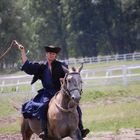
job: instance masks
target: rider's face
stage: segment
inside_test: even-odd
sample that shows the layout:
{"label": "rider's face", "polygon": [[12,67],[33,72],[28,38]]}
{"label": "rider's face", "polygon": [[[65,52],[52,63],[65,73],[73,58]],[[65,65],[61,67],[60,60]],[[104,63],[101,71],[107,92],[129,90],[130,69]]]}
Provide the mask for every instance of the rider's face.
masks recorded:
{"label": "rider's face", "polygon": [[53,61],[57,58],[56,57],[57,54],[53,52],[47,52],[46,54],[48,62],[49,61]]}

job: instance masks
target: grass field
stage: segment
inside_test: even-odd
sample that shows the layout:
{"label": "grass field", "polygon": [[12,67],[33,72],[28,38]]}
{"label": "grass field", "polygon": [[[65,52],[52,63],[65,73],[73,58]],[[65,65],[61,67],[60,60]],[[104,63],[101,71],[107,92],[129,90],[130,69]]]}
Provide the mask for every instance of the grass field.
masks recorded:
{"label": "grass field", "polygon": [[[135,81],[137,82],[131,82],[127,85],[115,84],[103,86],[102,85],[98,86],[94,86],[89,88],[84,89],[84,90],[80,104],[81,107],[83,112],[83,118],[84,126],[90,128],[90,130],[94,132],[105,131],[113,131],[117,132],[119,128],[140,128],[140,81]],[[20,106],[24,102],[30,99],[30,98],[35,95],[29,94],[22,94],[18,93],[20,94],[3,94],[0,98],[0,133],[10,133],[19,132],[20,130],[19,126],[19,122],[20,110],[19,112],[13,108],[11,101]],[[138,64],[140,62],[136,61],[138,62],[121,62],[106,64],[101,64],[87,65],[87,68],[91,68],[92,69],[97,68],[95,69],[100,68],[102,69],[108,67],[125,64],[126,65]]]}
{"label": "grass field", "polygon": [[140,85],[139,87],[140,82],[134,82],[136,83],[132,83],[126,87],[120,86],[112,86],[96,88],[97,89],[91,90],[85,91],[85,92],[81,101],[81,104],[83,108],[83,117],[85,126],[91,128],[89,129],[95,132],[96,131],[116,131],[121,128],[140,128],[140,91]]}
{"label": "grass field", "polygon": [[[90,130],[95,132],[98,131],[116,131],[120,128],[140,128],[140,97],[140,82],[135,82],[137,83],[132,83],[126,87],[114,86],[102,87],[94,89],[88,89],[84,90],[80,104],[83,111],[83,117],[84,125],[89,128],[90,128]],[[0,122],[1,127],[0,128],[0,133],[8,133],[17,132],[20,130],[19,127],[19,112],[14,109],[10,101],[11,101],[19,105],[20,105],[31,97],[33,95],[17,95],[16,93],[16,96],[10,95],[5,96],[1,96],[0,101],[0,120],[6,120],[11,119],[16,118],[15,121],[11,121],[11,123],[4,123]]]}

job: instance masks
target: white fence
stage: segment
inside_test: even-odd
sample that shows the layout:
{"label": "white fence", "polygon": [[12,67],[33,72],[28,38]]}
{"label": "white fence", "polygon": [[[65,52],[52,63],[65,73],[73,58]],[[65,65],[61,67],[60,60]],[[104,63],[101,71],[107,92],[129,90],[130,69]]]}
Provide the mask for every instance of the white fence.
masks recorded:
{"label": "white fence", "polygon": [[105,62],[107,63],[111,61],[127,61],[132,60],[130,61],[140,60],[140,53],[138,52],[134,52],[136,53],[121,54],[112,55],[104,56],[93,57],[77,58],[78,59],[74,58],[70,58],[65,60],[61,60],[70,65],[75,65],[75,66],[80,63],[98,63]]}
{"label": "white fence", "polygon": [[[0,83],[1,81],[0,86],[0,92],[2,93],[6,91],[7,92],[9,92],[5,89],[11,88],[10,91],[12,90],[13,92],[17,92],[21,89],[18,88],[21,86],[28,86],[30,85],[32,76],[26,75],[21,75],[19,76],[12,76],[4,77],[0,77]],[[31,92],[35,92],[36,91],[35,86],[35,84],[31,86]]]}
{"label": "white fence", "polygon": [[[98,86],[103,85],[114,84],[112,83],[116,84],[120,83],[121,84],[126,85],[131,81],[137,81],[139,80],[140,82],[140,65],[138,66],[128,66],[128,67],[124,65],[123,65],[119,67],[110,68],[105,70],[99,70],[101,71],[97,70],[98,71],[91,70],[87,70],[83,71],[82,75],[84,83],[84,86],[87,87],[92,86],[92,87],[94,86]],[[98,76],[98,73],[100,73],[100,76]]]}
{"label": "white fence", "polygon": [[[106,69],[102,70],[92,70],[94,69],[87,70],[83,70],[81,73],[84,84],[84,88],[91,86],[93,87],[99,85],[106,85],[111,84],[117,82],[127,85],[130,81],[133,81],[140,80],[140,65],[134,66],[128,66],[122,65],[122,66],[111,68]],[[0,77],[0,92],[3,93],[7,92],[9,91],[5,89],[12,88],[13,92],[32,92],[36,92],[37,89],[41,87],[41,83],[39,82],[36,83],[31,86],[30,84],[32,77],[33,76],[26,75],[22,75],[20,76]],[[25,91],[25,89],[22,91],[21,87],[23,87],[26,86],[27,91]],[[28,89],[27,87],[28,85]],[[11,90],[10,91],[11,93]]]}
{"label": "white fence", "polygon": [[[69,65],[74,65],[75,67],[81,63],[91,63],[89,64],[95,63],[99,63],[103,62],[108,63],[112,61],[131,61],[140,60],[140,53],[138,52],[134,52],[136,53],[121,54],[112,55],[104,56],[91,57],[77,58],[71,58],[63,60],[60,61],[64,62]],[[16,68],[18,67],[16,62],[14,65],[9,64],[5,65],[7,64],[3,64],[3,68],[5,69],[6,68],[10,69],[8,68]],[[43,62],[42,60],[41,62]]]}

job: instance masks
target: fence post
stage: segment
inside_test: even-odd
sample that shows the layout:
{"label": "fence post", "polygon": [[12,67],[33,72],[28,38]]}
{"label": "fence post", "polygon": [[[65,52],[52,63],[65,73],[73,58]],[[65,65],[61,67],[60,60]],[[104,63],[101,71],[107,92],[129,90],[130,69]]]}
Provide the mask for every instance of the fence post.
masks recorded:
{"label": "fence post", "polygon": [[98,56],[97,59],[97,63],[100,63],[100,56]]}
{"label": "fence post", "polygon": [[135,53],[133,53],[132,55],[132,59],[134,62],[135,58]]}
{"label": "fence post", "polygon": [[123,84],[125,85],[129,84],[127,82],[127,68],[124,64],[122,68],[123,68],[123,72],[122,70],[123,74],[123,78],[122,76],[123,80]]}
{"label": "fence post", "polygon": [[125,62],[126,60],[126,54],[123,54],[123,58]]}
{"label": "fence post", "polygon": [[2,81],[1,90],[1,94],[3,92],[4,88],[3,88],[5,84],[5,81]]}
{"label": "fence post", "polygon": [[89,63],[92,64],[92,57],[89,58]]}
{"label": "fence post", "polygon": [[109,60],[109,56],[106,56],[106,61],[108,64]]}
{"label": "fence post", "polygon": [[16,86],[16,92],[20,91],[19,90],[19,81],[18,79]]}
{"label": "fence post", "polygon": [[106,72],[106,84],[110,84],[110,81],[109,77],[112,76],[112,70],[108,69]]}
{"label": "fence post", "polygon": [[115,57],[115,61],[118,61],[118,54],[116,54]]}

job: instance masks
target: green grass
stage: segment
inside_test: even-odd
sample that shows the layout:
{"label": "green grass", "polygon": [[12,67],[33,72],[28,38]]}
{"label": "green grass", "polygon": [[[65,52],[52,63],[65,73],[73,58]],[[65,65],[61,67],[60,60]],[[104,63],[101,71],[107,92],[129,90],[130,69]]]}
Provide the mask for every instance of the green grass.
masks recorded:
{"label": "green grass", "polygon": [[17,122],[9,124],[5,124],[0,127],[0,133],[11,133],[20,132],[20,124],[19,126],[20,122],[18,120]]}
{"label": "green grass", "polygon": [[[90,89],[84,90],[81,101],[81,105],[83,113],[83,118],[84,126],[90,128],[90,130],[94,132],[103,131],[113,131],[117,132],[119,128],[136,128],[134,127],[140,128],[140,112],[139,107],[140,109],[140,104],[139,100],[136,99],[140,97],[140,82],[134,82],[132,85],[132,83],[126,87],[127,86],[102,86],[98,87],[95,89]],[[20,95],[21,94],[14,96],[2,96],[0,99],[0,118],[3,118],[9,116],[13,116],[17,117],[20,113],[14,109],[13,110],[12,104],[7,101],[11,100],[20,105],[26,100],[30,98],[35,95],[24,94]],[[19,121],[15,122],[7,125],[8,124],[4,125],[0,128],[0,133],[10,133],[19,132],[20,128],[19,127]]]}
{"label": "green grass", "polygon": [[[117,132],[119,128],[136,128],[134,127],[140,128],[140,81],[130,82],[129,81],[128,85],[123,85],[120,83],[115,84],[111,81],[112,84],[103,86],[102,85],[98,86],[93,86],[89,88],[84,89],[83,92],[81,100],[81,105],[83,113],[83,118],[84,126],[90,128],[90,130],[94,132],[103,131],[113,131]],[[1,93],[5,95],[6,96],[0,96],[0,119],[8,118],[8,116],[15,116],[15,117],[19,116],[19,112],[13,108],[11,101],[17,104],[21,107],[22,103],[32,98],[35,94],[34,95],[30,93],[26,94],[20,94],[22,93],[15,94],[11,94]],[[98,69],[96,68],[102,69],[107,67],[111,67],[113,65],[117,66],[121,65],[125,65],[138,64],[140,61],[127,61],[125,62],[117,62],[105,63],[85,65],[84,68],[86,69],[90,68],[91,69]],[[12,133],[19,132],[20,130],[20,123],[18,119],[16,121],[9,124],[0,124],[0,133]],[[25,86],[23,86],[19,88],[24,91],[29,89]],[[37,85],[38,90],[39,89],[39,85]],[[116,72],[116,74],[119,73],[120,72]],[[16,89],[10,89],[12,90],[10,91],[14,90]]]}
{"label": "green grass", "polygon": [[[84,90],[82,97],[81,103],[83,107],[83,116],[84,124],[85,126],[90,128],[90,130],[95,132],[100,131],[113,131],[117,132],[118,129],[123,128],[140,128],[140,100],[140,81],[136,81],[138,82],[132,82],[126,86],[114,85],[103,86],[93,87],[94,88]],[[87,106],[87,107],[84,106],[88,105]]]}
{"label": "green grass", "polygon": [[2,98],[1,96],[0,101],[0,117],[3,117],[9,115],[13,115],[11,114],[16,113],[15,109],[14,109],[10,103],[9,104],[7,99],[6,98],[8,97]]}
{"label": "green grass", "polygon": [[83,116],[85,126],[90,128],[90,130],[95,132],[96,131],[116,131],[121,128],[140,128],[140,109],[139,111],[140,106],[140,102],[133,102],[131,103],[125,103],[106,105],[97,105],[95,104],[91,107],[87,107],[89,108],[84,109],[83,114],[84,112],[84,118]]}
{"label": "green grass", "polygon": [[140,97],[140,88],[139,84],[140,86],[140,81],[136,81],[138,82],[132,82],[129,84],[125,86],[121,85],[111,85],[99,86],[93,87],[89,89],[84,89],[83,92],[81,101],[82,103],[89,102],[93,102],[104,99],[108,99],[108,98],[116,100],[117,99],[119,100],[120,98],[133,97]]}

